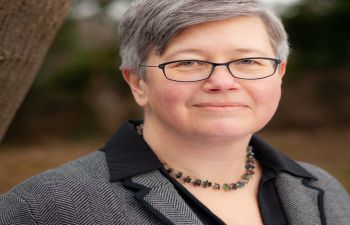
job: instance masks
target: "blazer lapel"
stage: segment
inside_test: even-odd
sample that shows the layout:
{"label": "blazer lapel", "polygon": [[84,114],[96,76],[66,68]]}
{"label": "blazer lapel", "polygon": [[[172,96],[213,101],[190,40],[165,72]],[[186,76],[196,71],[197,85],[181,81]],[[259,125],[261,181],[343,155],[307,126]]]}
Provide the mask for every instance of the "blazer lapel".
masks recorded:
{"label": "blazer lapel", "polygon": [[276,180],[276,185],[277,191],[280,197],[282,205],[285,211],[288,222],[292,225],[307,225],[311,224],[316,225],[325,225],[325,222],[323,206],[323,190],[320,189],[312,185],[312,179],[304,179],[285,173],[281,173],[279,177]]}
{"label": "blazer lapel", "polygon": [[172,184],[157,170],[156,170],[124,180],[124,185],[130,187],[136,189],[134,196],[140,203],[142,205],[166,224],[185,224],[202,225],[202,223],[192,210],[189,207],[178,193]]}

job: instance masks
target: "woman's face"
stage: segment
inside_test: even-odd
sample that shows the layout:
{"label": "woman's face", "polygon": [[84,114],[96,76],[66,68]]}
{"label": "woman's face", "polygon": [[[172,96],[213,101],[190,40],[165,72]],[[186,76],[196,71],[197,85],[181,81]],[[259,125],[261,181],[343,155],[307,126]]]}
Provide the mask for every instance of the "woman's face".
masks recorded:
{"label": "woman's face", "polygon": [[[266,125],[275,112],[279,102],[281,93],[281,81],[286,64],[282,63],[273,76],[264,79],[254,80],[242,80],[233,77],[224,66],[216,67],[209,79],[196,82],[175,82],[165,78],[161,69],[156,67],[146,68],[145,79],[137,81],[132,88],[135,99],[145,110],[145,123],[149,123],[165,131],[183,138],[201,138],[205,140],[220,140],[246,137],[259,130]],[[226,62],[241,58],[252,57],[276,57],[270,44],[268,33],[261,19],[257,17],[238,17],[230,19],[205,23],[193,26],[178,34],[170,43],[164,53],[160,56],[152,52],[148,55],[147,65],[157,65],[165,62],[177,60],[202,60],[219,63]]]}

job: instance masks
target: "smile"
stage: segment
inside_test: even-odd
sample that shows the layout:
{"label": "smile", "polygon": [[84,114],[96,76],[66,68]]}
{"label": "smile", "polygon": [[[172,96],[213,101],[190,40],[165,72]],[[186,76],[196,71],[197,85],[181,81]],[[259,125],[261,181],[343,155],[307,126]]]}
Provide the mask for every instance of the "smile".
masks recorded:
{"label": "smile", "polygon": [[199,103],[201,104],[196,104],[193,106],[200,108],[211,110],[220,110],[233,109],[246,108],[248,107],[244,104],[240,103]]}

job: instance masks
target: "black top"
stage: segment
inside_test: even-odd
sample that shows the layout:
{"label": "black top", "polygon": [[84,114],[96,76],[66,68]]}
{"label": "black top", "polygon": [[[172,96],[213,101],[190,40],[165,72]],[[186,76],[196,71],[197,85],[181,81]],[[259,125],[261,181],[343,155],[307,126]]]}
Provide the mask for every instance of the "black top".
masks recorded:
{"label": "black top", "polygon": [[[213,213],[185,188],[166,172],[161,162],[143,139],[137,132],[135,127],[141,123],[141,121],[130,121],[126,123],[115,133],[102,150],[105,151],[110,174],[110,181],[113,182],[153,170],[159,170],[172,182],[179,193],[205,225],[210,225],[226,224]],[[259,207],[264,224],[269,225],[287,225],[288,223],[275,187],[274,181],[281,171],[301,177],[308,178],[314,178],[312,175],[292,160],[288,158],[281,153],[275,150],[270,146],[254,135],[249,144],[253,146],[254,152],[263,169],[262,177],[260,181],[258,199]]]}

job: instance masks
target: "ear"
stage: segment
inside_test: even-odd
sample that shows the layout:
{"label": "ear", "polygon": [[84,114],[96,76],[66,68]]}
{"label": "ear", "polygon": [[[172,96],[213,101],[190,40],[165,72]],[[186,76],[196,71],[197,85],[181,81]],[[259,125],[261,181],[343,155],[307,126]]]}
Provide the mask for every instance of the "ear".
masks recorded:
{"label": "ear", "polygon": [[281,78],[283,78],[283,77],[285,74],[286,73],[287,61],[282,61],[278,69],[278,73]]}
{"label": "ear", "polygon": [[144,107],[147,105],[148,101],[148,96],[147,85],[143,79],[137,74],[131,70],[129,69],[121,69],[122,74],[124,79],[128,84],[134,97],[134,98],[138,105],[142,106],[140,107]]}

